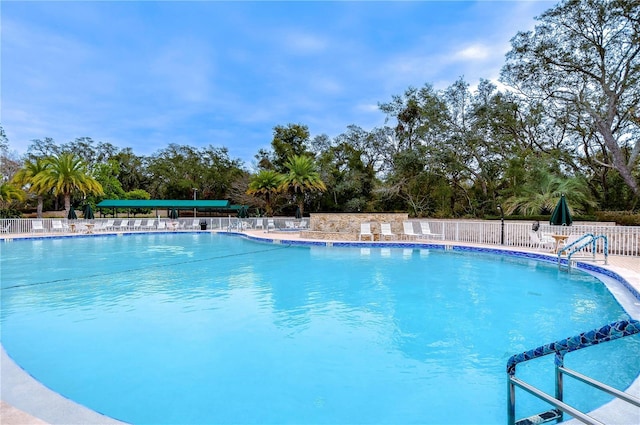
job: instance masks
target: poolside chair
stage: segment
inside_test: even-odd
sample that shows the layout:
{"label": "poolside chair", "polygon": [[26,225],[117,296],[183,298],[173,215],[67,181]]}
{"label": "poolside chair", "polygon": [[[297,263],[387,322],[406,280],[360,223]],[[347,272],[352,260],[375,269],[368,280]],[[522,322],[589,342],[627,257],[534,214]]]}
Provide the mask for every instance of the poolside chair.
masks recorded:
{"label": "poolside chair", "polygon": [[536,248],[554,251],[556,246],[556,242],[553,238],[546,235],[539,236],[537,233],[530,229],[529,234],[532,243]]}
{"label": "poolside chair", "polygon": [[381,229],[380,237],[382,239],[380,240],[388,238],[394,239],[396,238],[396,234],[395,234],[391,231],[391,227],[390,223],[380,223]]}
{"label": "poolside chair", "polygon": [[68,226],[64,225],[61,220],[53,220],[52,223],[52,228],[51,226],[52,231],[57,232],[64,232],[68,230]]}
{"label": "poolside chair", "polygon": [[413,222],[409,221],[403,221],[403,235],[406,239],[410,239],[412,238],[414,239],[420,236],[420,234],[414,231]]}
{"label": "poolside chair", "polygon": [[33,232],[40,231],[44,232],[45,230],[45,229],[43,225],[43,221],[41,220],[34,220],[32,223],[32,230]]}
{"label": "poolside chair", "polygon": [[134,221],[133,226],[133,230],[139,230],[141,228],[142,224],[142,220],[138,219]]}
{"label": "poolside chair", "polygon": [[285,221],[285,227],[288,229],[294,229],[295,227],[295,225],[293,221]]}
{"label": "poolside chair", "polygon": [[359,240],[362,240],[362,237],[365,236],[369,237],[372,242],[374,239],[373,234],[371,231],[371,223],[366,222],[368,223],[361,223],[360,227]]}
{"label": "poolside chair", "polygon": [[104,230],[104,231],[112,229],[114,226],[114,220],[110,219],[103,223],[103,224],[99,230]]}
{"label": "poolside chair", "polygon": [[163,221],[160,220],[158,221],[157,230],[163,230],[167,228],[166,223]]}
{"label": "poolside chair", "polygon": [[264,229],[264,225],[263,220],[262,218],[257,218],[256,221],[255,228],[257,229],[259,228]]}
{"label": "poolside chair", "polygon": [[146,223],[141,226],[142,228],[147,229],[153,229],[154,227],[155,220],[154,219],[150,219],[146,221]]}
{"label": "poolside chair", "polygon": [[301,229],[306,229],[308,225],[307,222],[307,220],[303,219],[303,221],[302,219],[298,225],[298,228]]}
{"label": "poolside chair", "polygon": [[0,229],[0,233],[8,233],[10,229],[11,225],[11,223],[9,223],[5,226],[1,226]]}
{"label": "poolside chair", "polygon": [[444,234],[440,234],[431,232],[430,227],[428,222],[424,221],[420,221],[420,228],[421,230],[420,237],[425,238],[433,237],[441,239],[445,240],[444,239]]}
{"label": "poolside chair", "polygon": [[267,230],[272,229],[276,230],[274,219],[268,219],[267,222]]}
{"label": "poolside chair", "polygon": [[122,220],[119,226],[118,227],[119,230],[128,230],[129,226],[129,220]]}
{"label": "poolside chair", "polygon": [[194,219],[191,226],[193,228],[199,229],[200,227],[200,223],[199,219]]}

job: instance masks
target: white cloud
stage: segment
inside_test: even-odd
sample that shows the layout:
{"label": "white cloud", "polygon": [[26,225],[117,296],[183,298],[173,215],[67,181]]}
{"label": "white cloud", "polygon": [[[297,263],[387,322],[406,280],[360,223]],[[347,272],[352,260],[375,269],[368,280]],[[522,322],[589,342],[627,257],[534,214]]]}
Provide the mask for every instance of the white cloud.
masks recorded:
{"label": "white cloud", "polygon": [[343,92],[343,85],[337,80],[333,78],[326,76],[316,76],[310,78],[309,86],[314,92],[318,92],[322,95],[335,95],[339,94]]}
{"label": "white cloud", "polygon": [[491,49],[483,44],[474,44],[463,48],[454,53],[453,56],[454,60],[460,60],[464,61],[471,60],[484,60],[491,57]]}
{"label": "white cloud", "polygon": [[280,33],[280,40],[281,42],[289,52],[305,54],[316,54],[325,51],[327,48],[329,43],[327,39],[321,36],[296,30],[292,30],[288,31],[284,31]]}
{"label": "white cloud", "polygon": [[362,104],[357,104],[354,108],[354,109],[359,112],[370,113],[376,112],[375,113],[379,112],[379,107],[377,103],[376,104],[370,103],[360,103]]}

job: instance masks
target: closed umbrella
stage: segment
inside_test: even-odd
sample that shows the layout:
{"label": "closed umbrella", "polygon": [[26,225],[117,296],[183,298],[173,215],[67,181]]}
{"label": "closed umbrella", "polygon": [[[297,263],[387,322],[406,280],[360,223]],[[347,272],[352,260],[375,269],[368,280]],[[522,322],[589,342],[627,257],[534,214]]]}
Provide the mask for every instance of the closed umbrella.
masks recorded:
{"label": "closed umbrella", "polygon": [[248,211],[248,207],[243,205],[238,209],[238,218],[248,218],[249,214]]}
{"label": "closed umbrella", "polygon": [[176,209],[172,207],[169,213],[169,218],[174,220],[178,218],[178,213]]}
{"label": "closed umbrella", "polygon": [[84,219],[94,220],[94,214],[90,204],[86,204],[83,208],[83,213]]}
{"label": "closed umbrella", "polygon": [[71,220],[73,219],[73,220],[77,219],[77,215],[73,206],[70,206],[70,210],[69,210],[67,218]]}
{"label": "closed umbrella", "polygon": [[568,226],[572,224],[572,220],[570,212],[564,195],[563,193],[561,197],[555,208],[550,220],[550,224],[555,225],[559,225]]}
{"label": "closed umbrella", "polygon": [[295,218],[297,219],[301,219],[302,217],[301,212],[299,207],[297,207],[295,213]]}

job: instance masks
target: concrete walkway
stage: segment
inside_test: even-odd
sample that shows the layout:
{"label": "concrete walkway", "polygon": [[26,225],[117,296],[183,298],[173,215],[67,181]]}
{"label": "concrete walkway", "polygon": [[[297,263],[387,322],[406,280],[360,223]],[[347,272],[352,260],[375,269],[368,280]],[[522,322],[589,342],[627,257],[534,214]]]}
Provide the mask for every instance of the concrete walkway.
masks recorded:
{"label": "concrete walkway", "polygon": [[[123,423],[86,408],[48,389],[34,379],[12,361],[2,347],[0,354],[0,425],[35,425],[50,424],[73,425],[119,425]],[[600,420],[608,424],[626,425],[630,423],[640,423],[640,410],[614,401],[591,413]],[[609,256],[608,265],[599,265],[620,275],[640,293],[640,257]],[[256,230],[247,230],[246,234],[252,237],[276,240],[304,240],[317,242],[319,240],[301,239],[298,232],[267,232]],[[488,247],[476,245],[430,240],[422,242],[411,241],[406,243],[416,244],[425,243],[442,243],[446,245]],[[640,376],[627,391],[640,398]],[[633,309],[635,313],[630,312],[634,318],[640,320],[640,301],[636,301]],[[491,246],[491,248],[515,251],[542,252],[516,248]],[[390,241],[385,243],[396,245],[403,241]]]}

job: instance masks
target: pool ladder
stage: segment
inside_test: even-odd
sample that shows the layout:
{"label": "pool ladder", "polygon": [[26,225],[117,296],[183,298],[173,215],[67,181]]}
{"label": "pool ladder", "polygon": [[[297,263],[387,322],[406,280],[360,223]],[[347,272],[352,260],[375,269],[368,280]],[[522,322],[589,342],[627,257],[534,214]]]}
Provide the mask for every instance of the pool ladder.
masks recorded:
{"label": "pool ladder", "polygon": [[[508,425],[527,425],[538,424],[555,420],[562,421],[564,412],[585,424],[601,424],[603,423],[563,402],[563,375],[567,375],[592,386],[632,405],[640,408],[640,399],[595,380],[570,369],[565,368],[563,364],[565,354],[591,346],[640,333],[640,321],[634,320],[613,322],[601,328],[592,330],[566,339],[557,341],[510,357],[507,363],[508,383]],[[520,379],[515,376],[516,364],[544,356],[555,353],[555,398]],[[515,421],[515,390],[516,386],[550,404],[553,408],[530,417]]]}
{"label": "pool ladder", "polygon": [[596,235],[589,233],[587,233],[569,244],[558,250],[557,254],[558,258],[558,267],[562,269],[563,259],[563,255],[566,255],[566,265],[568,270],[570,270],[572,266],[572,257],[577,253],[587,248],[591,247],[591,255],[580,257],[582,259],[589,259],[592,261],[596,261],[597,247],[597,242],[602,239],[603,243],[602,252],[604,256],[604,264],[608,264],[608,239],[606,235]]}

